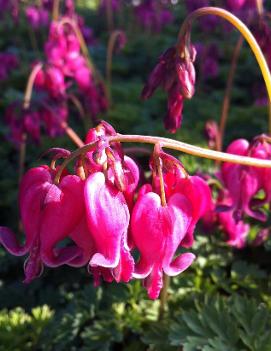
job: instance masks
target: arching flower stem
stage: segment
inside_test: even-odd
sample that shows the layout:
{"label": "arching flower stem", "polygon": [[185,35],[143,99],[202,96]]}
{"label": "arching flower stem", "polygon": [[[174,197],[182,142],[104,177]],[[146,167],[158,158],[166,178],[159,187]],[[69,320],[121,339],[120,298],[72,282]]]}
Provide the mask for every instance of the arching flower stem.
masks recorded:
{"label": "arching flower stem", "polygon": [[[228,162],[240,164],[248,166],[263,167],[271,168],[271,161],[244,156],[229,154],[208,149],[182,142],[174,140],[167,138],[151,136],[133,135],[126,135],[118,134],[115,136],[111,136],[107,137],[108,143],[115,142],[139,143],[154,144],[159,143],[161,147],[170,149],[186,153],[192,155],[200,157],[214,160],[218,160],[224,162]],[[98,143],[97,141],[87,144],[76,150],[67,158],[63,162],[58,171],[55,178],[55,183],[58,183],[62,172],[71,161],[91,150],[94,150]]]}
{"label": "arching flower stem", "polygon": [[23,104],[23,108],[25,109],[29,108],[31,100],[34,83],[38,73],[39,73],[43,66],[43,64],[41,63],[37,63],[33,68],[29,76],[26,87],[24,97]]}
{"label": "arching flower stem", "polygon": [[[261,70],[266,86],[269,98],[269,101],[271,101],[271,77],[269,69],[267,63],[263,54],[256,40],[250,31],[245,24],[230,12],[220,8],[214,7],[202,7],[189,14],[183,23],[179,32],[177,44],[177,47],[180,51],[181,55],[183,51],[183,44],[185,38],[185,47],[189,48],[190,40],[190,34],[192,23],[197,18],[207,15],[215,15],[223,18],[232,24],[243,36],[248,43],[256,58]],[[271,135],[271,116],[269,113],[269,132]]]}

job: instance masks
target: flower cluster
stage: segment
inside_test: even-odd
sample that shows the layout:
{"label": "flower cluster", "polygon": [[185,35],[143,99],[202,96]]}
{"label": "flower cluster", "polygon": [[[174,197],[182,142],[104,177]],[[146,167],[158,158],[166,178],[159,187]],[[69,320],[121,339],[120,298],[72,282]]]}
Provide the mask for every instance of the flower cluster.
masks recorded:
{"label": "flower cluster", "polygon": [[[71,174],[63,167],[55,168],[56,159],[69,156],[69,151],[61,149],[53,149],[53,161],[50,167],[44,165],[30,169],[24,176],[20,184],[19,201],[21,218],[26,237],[24,246],[20,246],[11,230],[5,227],[0,227],[0,242],[11,253],[18,256],[28,254],[24,267],[26,283],[41,275],[44,266],[53,267],[65,264],[74,267],[87,266],[94,278],[94,284],[98,285],[101,278],[108,282],[129,282],[132,278],[141,279],[151,299],[157,298],[163,285],[163,273],[172,276],[177,275],[190,266],[195,257],[193,253],[188,252],[177,254],[178,248],[190,248],[193,243],[193,235],[196,223],[203,215],[211,209],[211,192],[204,180],[199,177],[187,175],[180,161],[165,152],[156,144],[149,166],[152,172],[152,183],[145,184],[138,189],[139,171],[137,164],[129,157],[125,155],[119,142],[109,140],[117,134],[112,127],[104,121],[96,127],[90,130],[86,139],[88,146],[84,146],[75,166],[75,174]],[[139,253],[139,261],[134,260],[134,252]]]}
{"label": "flower cluster", "polygon": [[[17,102],[9,106],[6,111],[6,120],[10,128],[10,138],[15,144],[19,144],[25,133],[31,141],[40,142],[40,130],[43,128],[50,137],[55,137],[64,133],[68,115],[68,102],[70,98],[70,94],[75,95],[77,91],[79,101],[84,105],[86,112],[87,110],[94,121],[98,114],[106,110],[108,105],[104,87],[94,74],[94,70],[90,65],[86,58],[81,52],[81,48],[78,36],[79,28],[73,6],[73,2],[70,1],[69,13],[71,17],[64,17],[59,21],[51,22],[50,27],[49,36],[44,48],[46,61],[43,65],[39,63],[35,64],[29,80],[33,79],[37,94],[29,107],[20,107]],[[40,69],[34,74],[34,72],[39,65]],[[67,7],[68,1],[65,2]],[[80,25],[83,26],[82,20]]]}
{"label": "flower cluster", "polygon": [[64,133],[64,126],[67,120],[68,114],[68,110],[65,101],[61,102],[57,102],[51,101],[51,105],[42,106],[38,109],[30,108],[24,108],[18,103],[14,103],[8,106],[5,112],[5,119],[10,129],[9,139],[18,147],[25,139],[25,136],[35,143],[39,143],[42,129],[51,137],[55,137]]}
{"label": "flower cluster", "polygon": [[156,89],[160,86],[168,93],[168,111],[164,119],[165,128],[174,134],[181,124],[184,99],[190,99],[194,95],[195,89],[195,76],[196,78],[194,63],[196,56],[196,51],[194,46],[191,44],[189,48],[185,47],[183,49],[179,49],[176,47],[171,47],[164,52],[159,58],[158,62],[150,75],[146,84],[143,89],[142,94],[142,99],[149,99],[153,94]]}
{"label": "flower cluster", "polygon": [[[250,227],[246,222],[246,218],[251,218],[263,222],[267,222],[267,216],[265,207],[270,204],[271,196],[271,186],[270,182],[271,176],[271,170],[267,168],[259,168],[244,166],[237,164],[224,163],[221,167],[221,171],[218,176],[222,183],[222,188],[218,193],[217,199],[212,211],[205,216],[205,223],[209,226],[216,222],[228,236],[228,243],[233,247],[241,248],[245,246]],[[244,139],[240,139],[236,140],[229,145],[226,151],[227,153],[263,159],[271,159],[271,146],[267,136],[258,136],[250,143]]]}
{"label": "flower cluster", "polygon": [[68,23],[62,26],[61,22],[52,22],[50,29],[49,37],[45,45],[45,53],[47,61],[45,69],[41,71],[36,81],[36,86],[40,89],[47,92],[50,97],[54,99],[67,97],[67,89],[75,82],[88,110],[94,119],[100,112],[107,110],[107,102],[103,88],[100,83],[97,85],[93,71],[90,67],[86,59],[82,54],[80,50],[80,43],[72,26]]}

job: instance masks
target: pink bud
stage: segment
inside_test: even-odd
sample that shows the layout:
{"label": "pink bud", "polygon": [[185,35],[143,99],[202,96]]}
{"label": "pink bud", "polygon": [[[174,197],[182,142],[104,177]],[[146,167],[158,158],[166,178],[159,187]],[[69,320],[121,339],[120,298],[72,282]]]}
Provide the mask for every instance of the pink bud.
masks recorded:
{"label": "pink bud", "polygon": [[180,85],[180,89],[182,94],[184,98],[191,99],[193,96],[195,92],[195,86],[196,74],[194,66],[192,62],[193,61],[183,59],[183,60],[179,59],[176,64],[176,69]]}

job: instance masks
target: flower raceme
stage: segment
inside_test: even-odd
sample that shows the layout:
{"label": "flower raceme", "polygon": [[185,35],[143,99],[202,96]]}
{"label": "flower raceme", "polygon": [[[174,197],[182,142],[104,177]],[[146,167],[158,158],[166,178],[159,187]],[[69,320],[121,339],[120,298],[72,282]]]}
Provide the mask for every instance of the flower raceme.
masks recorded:
{"label": "flower raceme", "polygon": [[[16,144],[20,144],[23,135],[27,135],[28,139],[38,143],[40,139],[40,133],[42,129],[51,137],[55,137],[65,133],[65,127],[68,117],[68,101],[73,98],[78,99],[74,94],[73,89],[75,84],[77,88],[79,105],[83,105],[82,110],[90,111],[90,116],[94,121],[98,114],[107,109],[108,104],[104,89],[100,82],[97,82],[94,76],[94,71],[90,66],[85,56],[82,54],[80,44],[75,28],[79,31],[80,23],[77,22],[81,19],[75,13],[71,13],[58,21],[51,21],[49,29],[49,36],[44,46],[45,60],[42,66],[41,63],[35,63],[31,74],[28,81],[33,80],[34,87],[37,93],[37,98],[26,108],[17,108],[16,103],[9,106],[6,111],[6,120],[9,126],[10,132],[10,139]],[[16,63],[12,57],[5,55],[5,61],[11,67]],[[63,23],[64,19],[68,23]]]}
{"label": "flower raceme", "polygon": [[[211,206],[210,188],[199,176],[188,176],[179,160],[166,153],[160,148],[156,146],[150,161],[150,167],[153,177],[152,183],[143,184],[139,189],[139,168],[133,159],[125,155],[119,142],[108,142],[107,137],[117,134],[107,122],[103,122],[88,132],[87,141],[92,143],[88,152],[81,153],[75,165],[74,175],[54,165],[57,158],[69,156],[69,151],[63,150],[55,155],[50,167],[44,165],[30,169],[24,176],[20,184],[19,201],[21,219],[25,235],[24,245],[19,244],[14,233],[6,227],[0,227],[0,243],[12,254],[20,256],[29,254],[24,266],[25,282],[29,282],[40,275],[44,266],[55,267],[66,264],[75,267],[86,266],[93,275],[95,285],[99,285],[101,279],[110,282],[127,282],[133,279],[142,279],[150,298],[157,298],[163,285],[163,274],[174,276],[179,274],[191,265],[196,256],[190,252],[178,253],[179,249],[190,248],[193,243],[193,235],[196,223]],[[136,251],[139,256],[138,262],[134,257]]]}

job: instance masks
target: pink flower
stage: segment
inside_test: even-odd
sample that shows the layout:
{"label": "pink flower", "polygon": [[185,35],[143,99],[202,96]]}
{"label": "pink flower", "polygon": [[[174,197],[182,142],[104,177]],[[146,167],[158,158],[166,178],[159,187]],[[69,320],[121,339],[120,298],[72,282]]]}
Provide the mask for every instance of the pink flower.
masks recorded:
{"label": "pink flower", "polygon": [[67,175],[62,178],[59,185],[55,185],[53,181],[54,173],[46,165],[29,170],[24,176],[20,185],[19,203],[22,223],[24,228],[26,239],[25,244],[21,247],[17,242],[15,236],[8,228],[1,227],[0,232],[0,243],[11,253],[20,256],[30,253],[24,267],[25,275],[25,282],[29,282],[41,274],[43,265],[54,267],[65,264],[72,264],[82,256],[82,249],[76,245],[62,248],[58,248],[57,244],[70,235],[79,223],[84,211],[83,198],[83,182],[79,177],[72,175]]}
{"label": "pink flower", "polygon": [[[233,213],[237,220],[241,219],[243,214],[247,214],[249,216],[262,221],[266,220],[265,214],[261,211],[252,208],[253,202],[252,200],[261,188],[262,184],[261,178],[259,176],[259,172],[262,172],[253,167],[248,167],[236,164],[224,163],[221,168],[221,177],[229,193],[229,195],[232,200],[231,208],[233,209]],[[250,154],[250,145],[248,141],[244,139],[238,139],[231,143],[225,152],[246,156]]]}
{"label": "pink flower", "polygon": [[36,30],[40,28],[40,27],[44,27],[48,26],[49,22],[49,14],[47,10],[45,9],[34,6],[27,6],[25,10],[25,14],[29,24],[33,27],[32,28]]}
{"label": "pink flower", "polygon": [[230,10],[235,11],[237,11],[241,9],[245,4],[247,0],[226,0],[227,6],[228,6]]}
{"label": "pink flower", "polygon": [[130,216],[128,206],[122,193],[108,181],[106,181],[104,174],[100,172],[96,172],[87,178],[85,189],[85,201],[88,225],[94,239],[96,250],[89,263],[91,267],[99,267],[110,268],[116,281],[123,281],[127,282],[131,279],[133,270],[134,262],[129,250],[127,243],[127,234]]}
{"label": "pink flower", "polygon": [[45,87],[51,96],[51,97],[56,98],[65,95],[66,89],[65,79],[62,70],[58,68],[53,66],[50,66],[46,69],[45,74]]}
{"label": "pink flower", "polygon": [[182,194],[175,194],[170,197],[166,206],[162,206],[160,196],[153,192],[149,192],[139,197],[133,210],[131,222],[131,227],[132,239],[140,253],[140,260],[137,264],[133,276],[136,278],[145,279],[144,284],[148,292],[149,297],[153,299],[157,298],[163,285],[162,278],[164,273],[170,276],[174,276],[179,274],[191,265],[195,257],[192,253],[185,253],[180,255],[173,259],[178,247],[181,245],[191,222],[192,209],[189,202]]}
{"label": "pink flower", "polygon": [[[227,244],[231,246],[239,249],[243,248],[246,244],[246,239],[249,232],[250,226],[241,220],[236,221],[233,210],[226,211],[218,211],[217,215],[217,219],[220,226],[223,231],[226,235],[228,240],[227,239]],[[217,206],[225,206],[230,205],[231,201],[226,192],[221,192],[218,199]]]}

